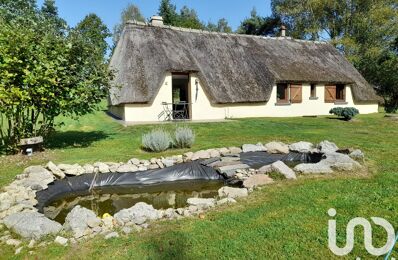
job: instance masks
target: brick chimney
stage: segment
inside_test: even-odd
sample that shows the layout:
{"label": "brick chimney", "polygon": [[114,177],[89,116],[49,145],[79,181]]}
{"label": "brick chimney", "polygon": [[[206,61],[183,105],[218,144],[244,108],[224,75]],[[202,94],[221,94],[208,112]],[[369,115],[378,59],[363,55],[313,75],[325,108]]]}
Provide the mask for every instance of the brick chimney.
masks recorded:
{"label": "brick chimney", "polygon": [[152,16],[150,22],[151,25],[154,26],[162,26],[164,25],[162,16]]}
{"label": "brick chimney", "polygon": [[286,37],[286,28],[283,24],[281,27],[281,37]]}

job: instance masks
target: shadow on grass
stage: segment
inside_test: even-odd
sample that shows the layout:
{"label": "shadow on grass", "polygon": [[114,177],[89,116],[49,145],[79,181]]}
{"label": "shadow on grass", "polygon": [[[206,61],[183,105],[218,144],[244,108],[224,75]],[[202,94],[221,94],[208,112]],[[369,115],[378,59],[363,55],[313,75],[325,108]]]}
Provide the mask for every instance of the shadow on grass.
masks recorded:
{"label": "shadow on grass", "polygon": [[167,234],[163,234],[159,237],[153,239],[147,244],[148,248],[153,252],[149,253],[156,259],[188,259],[192,258],[186,253],[192,248],[188,248],[187,242],[189,241],[185,234],[179,231],[174,231]]}
{"label": "shadow on grass", "polygon": [[57,132],[50,135],[45,142],[45,147],[52,149],[58,149],[74,147],[88,147],[94,142],[109,138],[110,135],[105,133],[102,131],[93,131],[89,132],[77,131],[67,131],[65,132]]}

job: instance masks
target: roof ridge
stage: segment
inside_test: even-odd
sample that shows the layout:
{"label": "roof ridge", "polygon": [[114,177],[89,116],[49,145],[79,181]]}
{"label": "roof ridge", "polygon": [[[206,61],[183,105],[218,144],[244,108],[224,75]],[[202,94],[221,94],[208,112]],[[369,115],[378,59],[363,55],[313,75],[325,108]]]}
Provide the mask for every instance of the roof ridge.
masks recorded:
{"label": "roof ridge", "polygon": [[206,30],[198,29],[187,28],[171,26],[172,25],[156,25],[156,26],[149,24],[151,23],[137,21],[135,20],[130,20],[126,22],[126,26],[131,25],[141,27],[151,27],[156,28],[169,29],[177,31],[188,32],[207,34],[221,35],[239,37],[257,38],[260,39],[282,40],[288,40],[307,43],[323,44],[327,44],[329,42],[323,41],[316,41],[299,39],[295,39],[291,37],[275,37],[267,36],[255,35],[241,34],[235,33],[215,32]]}

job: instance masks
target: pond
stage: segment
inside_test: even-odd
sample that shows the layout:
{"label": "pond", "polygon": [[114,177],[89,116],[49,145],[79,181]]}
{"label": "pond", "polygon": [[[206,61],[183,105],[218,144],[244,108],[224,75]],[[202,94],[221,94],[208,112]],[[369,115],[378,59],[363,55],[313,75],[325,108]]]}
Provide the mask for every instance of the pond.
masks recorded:
{"label": "pond", "polygon": [[156,209],[179,208],[187,207],[187,199],[192,197],[203,198],[215,198],[218,194],[218,189],[224,185],[224,181],[212,181],[198,180],[196,181],[180,181],[164,184],[138,188],[135,186],[131,187],[127,186],[121,187],[105,187],[95,190],[91,195],[85,196],[70,196],[56,201],[43,209],[44,213],[47,217],[60,223],[64,223],[67,214],[77,205],[93,210],[99,217],[106,213],[113,215],[123,209],[129,208],[140,202],[144,202],[151,205]]}

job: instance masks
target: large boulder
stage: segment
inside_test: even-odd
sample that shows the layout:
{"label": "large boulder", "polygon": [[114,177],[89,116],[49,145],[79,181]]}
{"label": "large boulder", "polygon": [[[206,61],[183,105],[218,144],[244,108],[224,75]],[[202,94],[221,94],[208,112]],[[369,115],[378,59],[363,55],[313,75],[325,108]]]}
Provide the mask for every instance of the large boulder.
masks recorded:
{"label": "large boulder", "polygon": [[52,234],[56,234],[61,231],[62,225],[45,217],[44,215],[37,212],[19,212],[6,217],[3,221],[5,225],[19,235],[24,238],[35,239],[39,239],[44,236]]}
{"label": "large boulder", "polygon": [[73,232],[75,238],[79,238],[89,233],[88,230],[100,226],[101,222],[101,219],[97,217],[95,213],[92,211],[77,204],[67,216],[65,220],[64,226],[65,230]]}
{"label": "large boulder", "polygon": [[301,141],[289,145],[289,147],[290,151],[302,153],[308,153],[313,151],[314,147],[313,143]]}
{"label": "large boulder", "polygon": [[294,169],[297,172],[304,174],[328,174],[333,172],[333,171],[329,165],[322,163],[303,163],[295,166]]}
{"label": "large boulder", "polygon": [[242,150],[244,153],[249,152],[268,151],[267,150],[261,143],[257,143],[259,144],[246,144],[242,145]]}
{"label": "large boulder", "polygon": [[159,219],[161,217],[158,211],[159,210],[154,209],[152,205],[149,205],[143,202],[139,202],[132,207],[127,209],[124,209],[120,211],[114,215],[114,219],[116,220],[119,225],[123,226],[130,223],[130,224],[134,224],[141,225],[148,221],[153,220]]}
{"label": "large boulder", "polygon": [[216,200],[212,198],[189,198],[187,201],[188,205],[191,206],[195,206],[199,208],[207,208],[214,207],[216,202]]}
{"label": "large boulder", "polygon": [[272,170],[281,174],[287,179],[296,179],[296,175],[295,172],[284,163],[282,161],[278,161],[271,164]]}
{"label": "large boulder", "polygon": [[319,149],[321,153],[333,153],[340,149],[338,147],[337,145],[333,143],[328,141],[329,140],[324,140],[318,144],[318,149]]}
{"label": "large boulder", "polygon": [[274,142],[276,141],[268,143],[265,146],[267,150],[268,153],[275,154],[285,154],[289,153],[289,147],[288,145],[281,142]]}
{"label": "large boulder", "polygon": [[247,197],[248,195],[248,190],[245,188],[236,188],[225,186],[218,190],[218,193],[219,197],[223,198],[224,197],[232,198]]}
{"label": "large boulder", "polygon": [[49,184],[53,182],[54,182],[54,177],[52,173],[43,167],[41,166],[30,166],[24,170],[23,175],[26,177],[19,180],[15,182],[19,185],[23,186],[27,188],[29,187],[35,190],[47,189]]}
{"label": "large boulder", "polygon": [[243,186],[246,188],[253,188],[266,185],[272,183],[273,183],[273,179],[268,176],[269,175],[261,174],[256,174],[249,177],[243,181]]}

